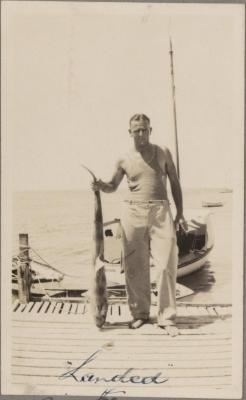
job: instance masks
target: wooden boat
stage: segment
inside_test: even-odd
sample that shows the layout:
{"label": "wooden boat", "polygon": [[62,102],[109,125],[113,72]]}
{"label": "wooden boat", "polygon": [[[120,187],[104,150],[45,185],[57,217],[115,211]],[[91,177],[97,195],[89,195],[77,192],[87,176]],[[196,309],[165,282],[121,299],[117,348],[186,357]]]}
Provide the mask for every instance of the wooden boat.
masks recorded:
{"label": "wooden boat", "polygon": [[202,206],[205,207],[222,207],[223,205],[223,203],[221,202],[202,202]]}
{"label": "wooden boat", "polygon": [[[186,234],[181,231],[177,232],[177,242],[179,250],[178,275],[178,278],[187,275],[200,269],[205,264],[208,259],[208,256],[214,245],[214,238],[212,228],[211,214],[207,213],[202,210],[198,213],[197,210],[187,210],[187,214],[188,230]],[[108,268],[105,269],[108,273],[110,281],[114,281],[115,285],[118,279],[120,278],[115,275],[115,270],[112,266],[116,264],[121,264],[121,254],[120,231],[120,219],[115,220],[104,224],[105,244],[105,257],[109,264]],[[151,265],[152,276],[152,282],[154,282],[155,265]],[[123,279],[121,279],[121,283],[123,283]]]}
{"label": "wooden boat", "polygon": [[229,188],[225,188],[221,190],[220,189],[220,193],[232,193],[233,191],[233,190]]}

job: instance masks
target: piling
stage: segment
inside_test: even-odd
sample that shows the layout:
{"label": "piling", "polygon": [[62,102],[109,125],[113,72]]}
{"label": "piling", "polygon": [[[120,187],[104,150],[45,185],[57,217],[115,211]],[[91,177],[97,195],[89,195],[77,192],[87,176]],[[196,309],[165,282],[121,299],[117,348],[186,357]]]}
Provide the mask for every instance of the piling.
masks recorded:
{"label": "piling", "polygon": [[17,268],[18,290],[19,303],[25,304],[29,302],[30,300],[31,275],[29,265],[29,249],[28,234],[19,234],[19,244],[20,258],[20,262]]}

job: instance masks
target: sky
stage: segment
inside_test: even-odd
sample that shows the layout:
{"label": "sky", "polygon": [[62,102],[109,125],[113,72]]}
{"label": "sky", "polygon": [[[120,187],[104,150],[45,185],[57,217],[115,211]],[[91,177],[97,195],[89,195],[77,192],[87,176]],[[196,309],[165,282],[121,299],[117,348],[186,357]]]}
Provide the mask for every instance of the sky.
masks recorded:
{"label": "sky", "polygon": [[90,180],[88,174],[80,167],[83,163],[95,172],[96,176],[106,180],[110,180],[116,160],[128,150],[131,143],[128,132],[129,118],[136,113],[145,113],[150,117],[152,128],[151,141],[159,145],[166,145],[174,155],[174,127],[169,46],[170,36],[173,42],[178,135],[180,156],[181,183],[183,187],[232,187],[243,162],[243,137],[244,5],[101,3],[59,2],[13,2],[4,3],[2,13],[2,72],[4,79],[2,93],[3,113],[2,134],[3,152],[2,171],[7,174],[13,190],[44,190],[87,189]]}

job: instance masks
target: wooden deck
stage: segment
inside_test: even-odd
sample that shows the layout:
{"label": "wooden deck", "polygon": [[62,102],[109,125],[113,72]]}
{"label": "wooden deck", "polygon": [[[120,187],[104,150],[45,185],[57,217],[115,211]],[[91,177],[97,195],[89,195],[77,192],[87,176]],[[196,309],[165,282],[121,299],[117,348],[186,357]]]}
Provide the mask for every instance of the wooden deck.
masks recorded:
{"label": "wooden deck", "polygon": [[[231,382],[232,349],[231,342],[231,306],[212,304],[208,306],[183,303],[178,304],[177,324],[181,334],[174,338],[165,334],[165,331],[155,325],[155,306],[151,309],[152,321],[137,330],[130,330],[127,323],[131,318],[126,304],[116,302],[110,305],[106,324],[102,330],[95,328],[91,320],[87,304],[72,302],[72,303],[43,301],[22,305],[17,302],[13,303],[12,323],[12,394],[79,395],[89,395],[100,396],[107,387],[118,392],[118,399],[130,396],[162,397],[174,393],[184,393],[184,389],[193,391],[204,390],[206,394],[211,390],[218,391],[219,394],[229,389]],[[98,350],[94,360],[80,370],[80,375],[87,373],[102,377],[109,378],[117,374],[122,374],[129,368],[135,369],[129,374],[142,377],[152,376],[161,371],[161,377],[169,378],[162,384],[152,384],[104,382],[76,382],[72,377],[64,379],[58,377],[77,366]]]}

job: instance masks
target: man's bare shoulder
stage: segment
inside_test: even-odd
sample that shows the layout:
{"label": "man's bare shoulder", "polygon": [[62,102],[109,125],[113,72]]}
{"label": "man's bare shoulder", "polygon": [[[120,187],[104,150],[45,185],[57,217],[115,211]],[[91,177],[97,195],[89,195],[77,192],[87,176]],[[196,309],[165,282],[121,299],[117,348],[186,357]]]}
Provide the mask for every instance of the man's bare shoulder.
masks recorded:
{"label": "man's bare shoulder", "polygon": [[158,160],[164,165],[162,166],[169,164],[172,160],[172,156],[170,151],[168,147],[163,145],[161,146],[157,146],[158,150]]}
{"label": "man's bare shoulder", "polygon": [[124,168],[126,161],[128,157],[128,154],[126,153],[122,153],[118,158],[116,162],[116,167],[120,169],[120,168],[124,170]]}
{"label": "man's bare shoulder", "polygon": [[160,145],[160,147],[158,144],[157,148],[158,147],[159,154],[165,157],[170,157],[171,155],[171,153],[168,147],[164,145]]}

